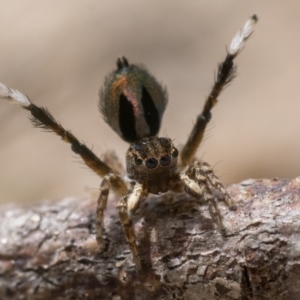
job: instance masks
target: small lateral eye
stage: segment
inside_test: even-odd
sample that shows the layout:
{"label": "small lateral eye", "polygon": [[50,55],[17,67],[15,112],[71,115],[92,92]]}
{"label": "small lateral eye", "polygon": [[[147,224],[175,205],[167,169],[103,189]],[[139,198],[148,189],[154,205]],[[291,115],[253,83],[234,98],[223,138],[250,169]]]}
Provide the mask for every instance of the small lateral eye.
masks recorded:
{"label": "small lateral eye", "polygon": [[163,166],[168,166],[170,164],[171,160],[171,156],[168,154],[163,155],[160,159],[160,165]]}
{"label": "small lateral eye", "polygon": [[144,161],[140,158],[135,158],[135,164],[137,165],[141,165],[143,162]]}
{"label": "small lateral eye", "polygon": [[172,151],[172,156],[175,158],[177,158],[179,153],[177,149],[175,148],[173,152]]}
{"label": "small lateral eye", "polygon": [[152,157],[152,158],[147,159],[145,163],[146,167],[149,169],[154,169],[158,164],[158,163],[157,159],[156,159]]}

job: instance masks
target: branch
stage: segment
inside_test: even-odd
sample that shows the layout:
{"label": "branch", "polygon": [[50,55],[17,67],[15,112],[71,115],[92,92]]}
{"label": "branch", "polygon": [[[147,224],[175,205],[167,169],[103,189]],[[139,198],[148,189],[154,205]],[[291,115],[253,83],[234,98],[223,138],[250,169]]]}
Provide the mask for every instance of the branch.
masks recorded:
{"label": "branch", "polygon": [[135,226],[144,272],[137,273],[116,212],[117,199],[112,195],[105,216],[105,234],[103,242],[99,248],[95,239],[95,222],[96,200],[67,198],[57,203],[46,202],[26,207],[21,207],[13,205],[0,207],[0,213],[2,222],[0,236],[0,299],[7,299],[187,299],[300,299],[300,177],[293,180],[248,180],[227,188],[239,208],[236,212],[228,211],[223,202],[218,204],[224,217],[224,224],[228,230],[228,237],[222,237],[213,224],[207,206],[199,203],[186,195],[170,193],[148,199],[134,217]]}

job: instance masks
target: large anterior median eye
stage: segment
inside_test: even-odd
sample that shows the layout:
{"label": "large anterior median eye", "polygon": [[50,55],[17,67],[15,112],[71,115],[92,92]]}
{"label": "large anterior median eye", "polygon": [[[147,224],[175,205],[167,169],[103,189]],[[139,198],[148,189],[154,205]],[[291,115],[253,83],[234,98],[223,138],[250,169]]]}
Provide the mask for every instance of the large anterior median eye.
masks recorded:
{"label": "large anterior median eye", "polygon": [[145,164],[148,169],[154,169],[158,164],[158,163],[157,159],[153,158],[150,158],[146,160]]}
{"label": "large anterior median eye", "polygon": [[146,137],[151,137],[156,135],[160,128],[161,121],[167,102],[167,95],[166,91],[150,73],[143,67],[139,65],[129,64],[125,57],[117,60],[117,70],[106,78],[104,87],[100,92],[100,98],[99,107],[106,122],[126,141],[132,143]]}

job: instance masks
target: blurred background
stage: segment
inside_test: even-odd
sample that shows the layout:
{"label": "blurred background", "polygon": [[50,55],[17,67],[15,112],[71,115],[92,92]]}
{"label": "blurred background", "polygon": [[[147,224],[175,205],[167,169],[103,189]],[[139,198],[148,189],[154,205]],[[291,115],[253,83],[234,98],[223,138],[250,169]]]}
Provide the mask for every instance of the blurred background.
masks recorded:
{"label": "blurred background", "polygon": [[[107,0],[54,0],[50,1],[28,0],[2,0],[0,14],[0,81],[27,94],[34,103],[47,107],[60,122],[95,151],[99,156],[107,150],[114,149],[123,162],[128,145],[119,138],[102,119],[97,108],[98,92],[106,75],[114,69],[117,57],[124,55],[132,62],[142,62],[168,88],[169,102],[164,117],[160,134],[172,137],[177,145],[184,143],[211,87],[218,63],[225,57],[226,49],[235,33],[254,12],[260,20],[253,35],[238,59],[238,76],[220,97],[218,105],[214,108],[212,121],[198,155],[215,167],[216,172],[226,185],[250,178],[297,177],[300,173],[300,103],[299,99],[300,69],[300,2],[296,0],[287,2],[270,0],[232,1],[187,0],[183,1],[166,0],[162,1],[144,0],[111,1]],[[0,104],[0,202],[31,202],[46,199],[57,199],[67,196],[87,197],[99,188],[100,179],[83,165],[78,157],[71,152],[70,147],[53,134],[34,129],[28,119],[28,112],[1,99]]]}

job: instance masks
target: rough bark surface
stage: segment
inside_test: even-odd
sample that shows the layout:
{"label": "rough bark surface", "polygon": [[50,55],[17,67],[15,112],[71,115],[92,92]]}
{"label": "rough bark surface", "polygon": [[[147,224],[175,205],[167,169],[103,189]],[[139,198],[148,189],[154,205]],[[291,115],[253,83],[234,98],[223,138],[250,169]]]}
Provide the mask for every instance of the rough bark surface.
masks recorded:
{"label": "rough bark surface", "polygon": [[300,177],[293,180],[249,180],[230,186],[228,190],[238,207],[238,211],[228,211],[221,200],[218,204],[224,217],[224,224],[228,230],[226,238],[222,236],[214,226],[207,205],[181,194],[170,194],[149,198],[142,206],[134,218],[136,232],[144,270],[139,274],[136,270],[115,209],[117,200],[112,194],[105,216],[105,234],[102,245],[98,247],[95,238],[95,222],[96,200],[68,198],[56,203],[46,202],[28,207],[4,206],[0,208],[1,223],[0,234],[0,299],[112,299],[116,300],[143,299],[183,299],[187,300],[206,299],[300,299]]}

